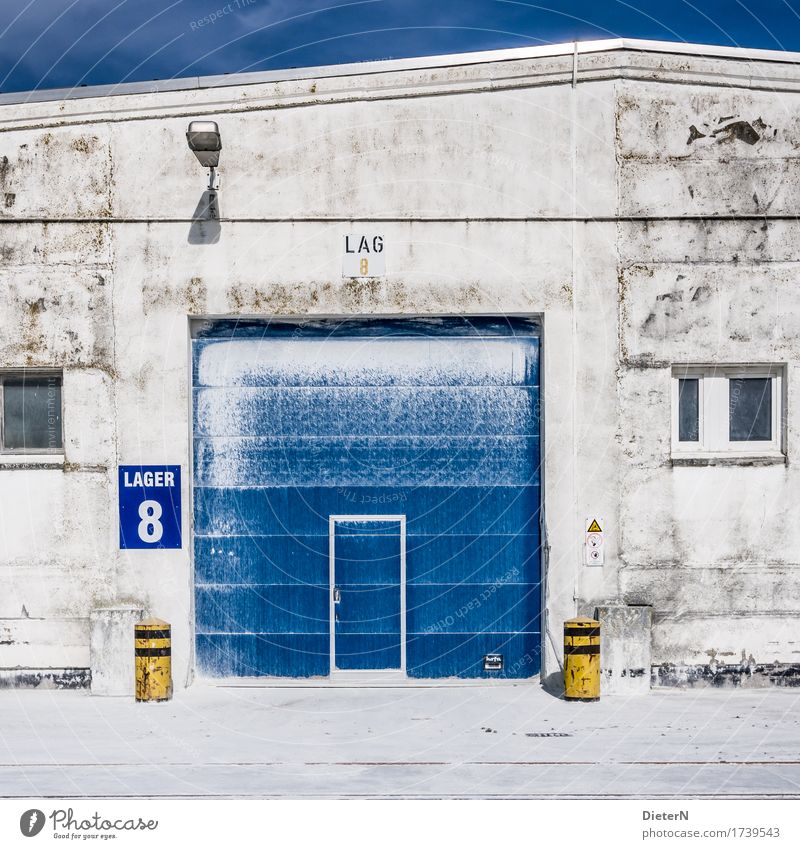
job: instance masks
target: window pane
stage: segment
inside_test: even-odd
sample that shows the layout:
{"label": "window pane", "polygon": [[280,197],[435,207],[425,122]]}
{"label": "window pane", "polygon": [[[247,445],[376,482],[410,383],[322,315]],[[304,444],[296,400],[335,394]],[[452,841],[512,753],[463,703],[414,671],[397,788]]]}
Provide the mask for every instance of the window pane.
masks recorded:
{"label": "window pane", "polygon": [[772,441],[772,378],[739,378],[729,380],[729,391],[730,441]]}
{"label": "window pane", "polygon": [[699,379],[679,379],[679,442],[699,442]]}
{"label": "window pane", "polygon": [[36,377],[6,378],[3,383],[3,438],[5,448],[31,451],[58,449],[62,448],[61,399],[61,378],[54,376],[34,376]]}

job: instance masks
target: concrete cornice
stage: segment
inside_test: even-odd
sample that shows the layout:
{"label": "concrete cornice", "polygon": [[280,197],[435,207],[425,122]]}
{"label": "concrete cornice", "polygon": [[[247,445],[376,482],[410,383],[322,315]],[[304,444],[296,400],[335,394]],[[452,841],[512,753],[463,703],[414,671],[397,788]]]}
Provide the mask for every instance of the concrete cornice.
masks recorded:
{"label": "concrete cornice", "polygon": [[800,53],[621,38],[489,51],[240,74],[193,77],[159,81],[0,94],[0,125],[4,130],[69,123],[86,123],[235,112],[349,101],[437,95],[486,90],[498,90],[616,79],[768,89],[775,91],[800,91]]}

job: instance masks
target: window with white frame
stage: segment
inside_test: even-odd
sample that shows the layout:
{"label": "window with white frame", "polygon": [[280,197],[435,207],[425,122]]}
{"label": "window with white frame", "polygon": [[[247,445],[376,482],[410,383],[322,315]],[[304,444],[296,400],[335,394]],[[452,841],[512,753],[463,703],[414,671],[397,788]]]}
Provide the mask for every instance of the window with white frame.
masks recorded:
{"label": "window with white frame", "polygon": [[673,366],[672,377],[672,441],[673,455],[712,455],[745,456],[779,455],[782,451],[783,369],[780,365],[692,366]]}
{"label": "window with white frame", "polygon": [[62,406],[62,371],[34,371],[18,371],[0,372],[0,454],[50,454],[63,452]]}

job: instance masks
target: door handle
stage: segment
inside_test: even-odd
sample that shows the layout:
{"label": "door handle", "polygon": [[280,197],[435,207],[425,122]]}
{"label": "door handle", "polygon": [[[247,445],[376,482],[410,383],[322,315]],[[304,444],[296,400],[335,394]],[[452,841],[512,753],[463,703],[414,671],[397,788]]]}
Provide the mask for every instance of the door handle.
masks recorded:
{"label": "door handle", "polygon": [[341,592],[339,587],[334,587],[333,592],[333,600],[335,604],[339,604],[341,601]]}

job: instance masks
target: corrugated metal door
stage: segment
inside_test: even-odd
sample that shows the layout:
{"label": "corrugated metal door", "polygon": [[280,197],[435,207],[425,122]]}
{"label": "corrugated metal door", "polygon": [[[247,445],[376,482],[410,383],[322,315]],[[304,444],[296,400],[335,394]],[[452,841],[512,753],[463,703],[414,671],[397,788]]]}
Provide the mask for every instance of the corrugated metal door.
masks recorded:
{"label": "corrugated metal door", "polygon": [[[404,625],[407,674],[411,676],[526,677],[539,671],[540,629],[539,327],[536,321],[497,319],[434,319],[289,323],[208,322],[197,325],[193,341],[194,423],[194,522],[197,665],[207,675],[329,675],[331,667],[330,517],[358,514],[406,517],[406,615],[398,626],[395,579],[363,591],[386,599],[380,623],[365,629],[355,608],[336,636],[349,644],[342,655],[371,668],[397,667],[397,632]],[[354,546],[345,560],[366,560],[393,570],[393,533],[352,533],[337,529],[336,545]],[[502,669],[484,669],[485,655],[502,654]],[[384,580],[374,569],[368,580]]]}

